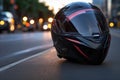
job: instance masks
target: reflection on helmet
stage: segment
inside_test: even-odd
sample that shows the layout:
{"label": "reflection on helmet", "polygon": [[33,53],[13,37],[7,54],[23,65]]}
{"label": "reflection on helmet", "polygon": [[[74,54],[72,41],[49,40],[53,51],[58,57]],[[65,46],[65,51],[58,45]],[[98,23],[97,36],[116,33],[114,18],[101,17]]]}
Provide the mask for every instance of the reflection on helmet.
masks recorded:
{"label": "reflection on helmet", "polygon": [[51,32],[54,45],[58,53],[58,57],[62,57],[67,59],[74,60],[84,63],[97,64],[98,64],[102,63],[105,58],[107,54],[110,43],[110,35],[106,20],[103,14],[100,9],[93,5],[88,3],[78,2],[73,3],[69,4],[61,9],[56,15],[53,22]]}

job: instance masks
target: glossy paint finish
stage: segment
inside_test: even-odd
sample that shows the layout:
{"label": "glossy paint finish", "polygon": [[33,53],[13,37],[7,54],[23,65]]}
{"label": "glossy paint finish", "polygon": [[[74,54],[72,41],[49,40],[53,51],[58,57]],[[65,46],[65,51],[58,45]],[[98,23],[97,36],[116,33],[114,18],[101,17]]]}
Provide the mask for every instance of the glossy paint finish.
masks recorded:
{"label": "glossy paint finish", "polygon": [[[111,37],[109,32],[108,25],[107,27],[105,18],[100,9],[93,5],[88,3],[78,2],[67,5],[63,8],[57,13],[53,22],[51,32],[54,45],[58,53],[58,57],[61,57],[66,58],[71,60],[75,60],[83,63],[94,64],[101,64],[104,60],[107,54],[110,44]],[[95,10],[98,12],[94,13],[93,14],[93,15],[97,14],[96,19],[97,21],[98,19],[98,24],[96,25],[100,24],[100,27],[98,26],[97,25],[98,29],[101,29],[101,31],[91,33],[93,34],[89,36],[85,36],[80,33],[80,31],[77,31],[75,26],[72,24],[71,23],[73,18],[75,17],[82,14],[87,13],[87,11],[91,11]],[[99,24],[101,18],[97,19],[97,17],[101,16],[101,14],[104,21]],[[63,26],[68,27],[66,31],[65,31]],[[64,23],[68,23],[71,24],[71,25],[64,25]],[[83,26],[82,26],[78,25],[81,27],[85,27]],[[74,24],[77,23],[76,21]],[[92,27],[93,29],[95,28],[93,27]],[[73,30],[68,30],[71,29]],[[85,18],[87,18],[86,16]],[[102,24],[102,28],[101,26]],[[86,31],[85,33],[87,33]]]}

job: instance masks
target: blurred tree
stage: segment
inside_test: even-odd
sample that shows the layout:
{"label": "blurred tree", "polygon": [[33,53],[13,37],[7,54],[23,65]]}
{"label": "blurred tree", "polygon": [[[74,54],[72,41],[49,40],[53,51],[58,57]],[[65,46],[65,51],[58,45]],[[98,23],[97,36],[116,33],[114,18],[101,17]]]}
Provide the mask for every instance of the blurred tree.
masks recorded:
{"label": "blurred tree", "polygon": [[10,0],[3,0],[3,8],[5,11],[9,11],[10,9],[11,3],[10,5]]}
{"label": "blurred tree", "polygon": [[[22,18],[24,16],[28,16],[32,18],[35,18],[36,19],[41,17],[45,19],[46,21],[49,16],[54,16],[54,15],[51,10],[50,12],[48,9],[48,7],[46,7],[43,3],[39,3],[38,0],[15,0],[14,4],[10,4],[12,3],[10,1],[12,0],[3,0],[4,2],[4,10],[6,10],[10,11],[10,8],[14,8],[16,12],[17,15]],[[16,7],[13,7],[14,6]]]}

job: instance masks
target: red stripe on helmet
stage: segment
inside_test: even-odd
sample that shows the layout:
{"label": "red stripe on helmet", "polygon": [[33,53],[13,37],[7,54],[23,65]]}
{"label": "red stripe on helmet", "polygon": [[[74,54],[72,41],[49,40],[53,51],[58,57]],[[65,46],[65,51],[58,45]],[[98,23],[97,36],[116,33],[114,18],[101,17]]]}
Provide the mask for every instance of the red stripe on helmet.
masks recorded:
{"label": "red stripe on helmet", "polygon": [[76,40],[68,38],[65,38],[68,40],[72,42],[80,44],[80,42]]}
{"label": "red stripe on helmet", "polygon": [[74,45],[74,46],[85,58],[89,59],[89,58],[78,46]]}
{"label": "red stripe on helmet", "polygon": [[86,11],[90,11],[94,9],[85,9],[83,10],[79,10],[75,12],[68,16],[67,15],[68,20],[70,20],[76,16],[80,14],[86,13]]}

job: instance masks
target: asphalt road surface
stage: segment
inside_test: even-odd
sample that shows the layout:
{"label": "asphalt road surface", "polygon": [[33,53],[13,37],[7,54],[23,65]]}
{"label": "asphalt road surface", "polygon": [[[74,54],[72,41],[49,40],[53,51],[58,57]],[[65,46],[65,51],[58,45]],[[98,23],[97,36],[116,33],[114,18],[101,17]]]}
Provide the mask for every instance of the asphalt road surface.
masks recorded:
{"label": "asphalt road surface", "polygon": [[35,54],[42,51],[47,49],[53,46],[51,38],[51,36],[50,32],[38,32],[32,33],[34,32],[30,32],[28,33],[24,33],[8,34],[0,34],[0,67],[4,66],[17,61],[24,58]]}
{"label": "asphalt road surface", "polygon": [[108,54],[104,62],[100,65],[86,65],[74,62],[71,62],[65,59],[59,59],[56,55],[56,51],[53,47],[30,56],[15,62],[8,65],[0,68],[0,80],[120,80],[120,34],[120,30],[118,30],[112,29],[111,32],[112,35],[111,44]]}

